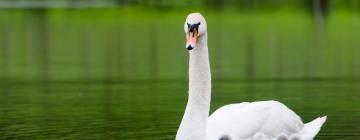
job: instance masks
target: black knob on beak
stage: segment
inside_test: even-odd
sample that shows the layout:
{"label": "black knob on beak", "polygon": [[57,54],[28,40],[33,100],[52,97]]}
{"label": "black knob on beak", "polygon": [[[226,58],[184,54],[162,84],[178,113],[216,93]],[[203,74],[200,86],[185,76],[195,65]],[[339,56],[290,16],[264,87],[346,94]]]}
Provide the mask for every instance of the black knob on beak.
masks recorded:
{"label": "black knob on beak", "polygon": [[187,23],[189,32],[194,32],[195,30],[198,31],[199,27],[199,26],[201,23],[200,22],[196,24],[191,24]]}
{"label": "black knob on beak", "polygon": [[192,50],[193,48],[190,44],[188,47],[187,45],[187,50]]}

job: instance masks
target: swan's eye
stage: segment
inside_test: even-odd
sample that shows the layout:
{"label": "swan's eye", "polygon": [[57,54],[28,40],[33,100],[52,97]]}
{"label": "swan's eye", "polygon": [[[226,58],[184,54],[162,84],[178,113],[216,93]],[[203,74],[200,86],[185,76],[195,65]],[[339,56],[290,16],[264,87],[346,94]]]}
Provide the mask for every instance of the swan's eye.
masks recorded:
{"label": "swan's eye", "polygon": [[196,24],[195,25],[199,26],[201,23],[202,22],[199,22]]}
{"label": "swan's eye", "polygon": [[[193,25],[197,26],[198,26],[202,23],[200,22],[196,23],[198,24],[193,24]],[[187,23],[188,28],[190,28],[192,25],[192,24],[189,23]]]}

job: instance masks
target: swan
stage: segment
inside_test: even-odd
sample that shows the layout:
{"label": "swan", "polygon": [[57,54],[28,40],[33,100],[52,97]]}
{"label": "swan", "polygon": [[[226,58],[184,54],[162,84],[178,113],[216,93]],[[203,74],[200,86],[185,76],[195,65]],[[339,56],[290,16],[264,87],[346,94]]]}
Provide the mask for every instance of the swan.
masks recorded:
{"label": "swan", "polygon": [[176,140],[311,140],[315,137],[326,120],[326,116],[318,118],[308,123],[304,124],[299,116],[283,104],[277,101],[269,101],[247,102],[226,105],[218,109],[209,117],[209,113],[211,96],[211,77],[208,52],[207,43],[207,24],[204,17],[199,13],[192,13],[187,16],[184,26],[187,41],[185,46],[189,53],[189,80],[188,99],[184,115],[176,135]]}

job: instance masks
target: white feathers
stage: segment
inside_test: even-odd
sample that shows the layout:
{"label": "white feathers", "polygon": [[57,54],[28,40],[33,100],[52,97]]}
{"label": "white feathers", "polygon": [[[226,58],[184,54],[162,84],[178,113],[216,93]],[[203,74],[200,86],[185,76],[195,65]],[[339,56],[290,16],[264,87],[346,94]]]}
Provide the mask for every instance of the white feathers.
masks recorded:
{"label": "white feathers", "polygon": [[311,140],[317,135],[320,130],[321,127],[325,122],[327,118],[327,116],[323,116],[325,117],[321,117],[317,118],[310,122],[304,125],[304,127],[296,134],[299,138],[301,140]]}
{"label": "white feathers", "polygon": [[207,140],[217,140],[217,138],[225,134],[229,135],[231,138],[231,140],[288,140],[311,140],[318,132],[325,119],[321,118],[315,120],[309,123],[304,125],[300,117],[291,110],[281,103],[276,101],[261,101],[249,103],[248,102],[237,104],[232,104],[224,106],[215,111],[209,118],[207,124]]}
{"label": "white feathers", "polygon": [[176,136],[176,140],[311,140],[316,136],[324,122],[326,121],[326,117],[318,118],[309,123],[304,124],[299,116],[280,102],[274,101],[245,102],[243,103],[226,105],[218,109],[210,116],[209,115],[211,92],[211,75],[208,54],[206,20],[198,13],[188,15],[184,28],[187,33],[187,23],[191,24],[201,22],[199,29],[200,34],[197,39],[196,45],[197,47],[193,50],[189,51],[190,55],[189,66],[189,96],[184,115]]}

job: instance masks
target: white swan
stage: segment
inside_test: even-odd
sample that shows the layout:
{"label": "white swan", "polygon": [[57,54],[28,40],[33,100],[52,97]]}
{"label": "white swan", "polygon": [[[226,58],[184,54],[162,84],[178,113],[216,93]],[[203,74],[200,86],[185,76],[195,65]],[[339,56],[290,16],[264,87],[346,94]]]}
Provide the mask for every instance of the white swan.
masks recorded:
{"label": "white swan", "polygon": [[326,116],[316,119],[309,123],[304,124],[299,116],[280,102],[274,101],[245,102],[243,103],[226,105],[218,109],[209,117],[209,113],[211,94],[211,78],[208,54],[207,41],[207,24],[203,16],[198,13],[191,13],[187,18],[184,27],[186,34],[187,41],[186,46],[190,53],[189,68],[189,96],[185,112],[176,136],[176,140],[274,140],[312,140],[319,131],[321,127],[326,120]]}

